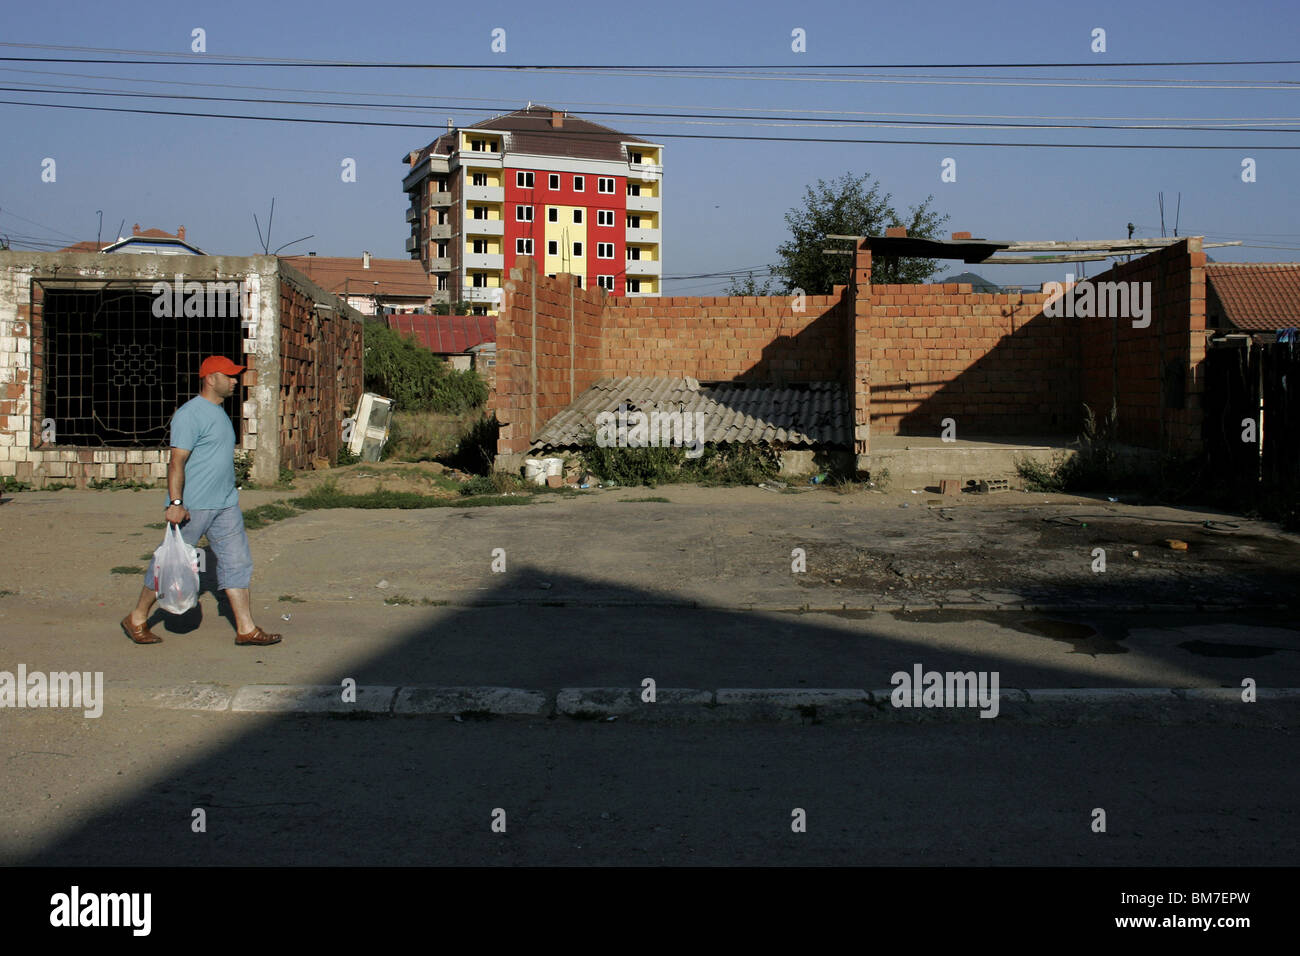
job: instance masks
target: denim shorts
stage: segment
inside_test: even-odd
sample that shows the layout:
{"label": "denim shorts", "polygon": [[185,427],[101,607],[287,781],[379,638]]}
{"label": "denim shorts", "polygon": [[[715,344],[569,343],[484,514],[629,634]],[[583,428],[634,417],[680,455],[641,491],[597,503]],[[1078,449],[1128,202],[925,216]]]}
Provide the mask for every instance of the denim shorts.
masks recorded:
{"label": "denim shorts", "polygon": [[[193,548],[206,532],[216,564],[217,584],[219,589],[246,589],[250,587],[253,565],[251,553],[241,511],[237,505],[228,508],[206,510],[190,509],[190,519],[180,526],[182,539]],[[145,576],[145,587],[153,589],[154,562],[151,557]]]}

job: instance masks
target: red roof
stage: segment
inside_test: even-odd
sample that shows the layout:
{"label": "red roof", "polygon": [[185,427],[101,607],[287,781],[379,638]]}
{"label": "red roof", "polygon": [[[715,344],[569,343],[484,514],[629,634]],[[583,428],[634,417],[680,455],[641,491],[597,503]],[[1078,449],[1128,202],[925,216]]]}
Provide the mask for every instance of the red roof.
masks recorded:
{"label": "red roof", "polygon": [[[527,108],[485,120],[460,129],[467,131],[476,129],[506,132],[511,137],[505,146],[512,152],[539,155],[593,159],[626,162],[627,156],[622,143],[631,142],[653,145],[651,141],[616,130],[546,106],[532,105]],[[416,154],[415,162],[410,162],[409,154],[402,159],[413,167],[432,154],[447,155],[456,149],[457,137],[452,133],[445,133]],[[562,113],[561,126],[555,127],[552,123],[552,113]]]}
{"label": "red roof", "polygon": [[[327,291],[335,294],[368,295],[375,290],[382,296],[431,299],[433,292],[429,278],[419,260],[370,257],[368,268],[362,257],[343,257],[292,256],[283,259]],[[373,285],[379,283],[378,289]]]}
{"label": "red roof", "polygon": [[1219,310],[1212,304],[1216,296],[1221,308],[1221,315],[1235,328],[1251,331],[1269,331],[1300,326],[1300,263],[1210,263],[1205,266],[1208,289],[1211,293],[1208,318],[1213,326]]}
{"label": "red roof", "polygon": [[437,354],[456,354],[463,353],[484,342],[495,342],[495,321],[494,317],[403,314],[388,314],[388,327],[405,335],[414,335],[420,344]]}

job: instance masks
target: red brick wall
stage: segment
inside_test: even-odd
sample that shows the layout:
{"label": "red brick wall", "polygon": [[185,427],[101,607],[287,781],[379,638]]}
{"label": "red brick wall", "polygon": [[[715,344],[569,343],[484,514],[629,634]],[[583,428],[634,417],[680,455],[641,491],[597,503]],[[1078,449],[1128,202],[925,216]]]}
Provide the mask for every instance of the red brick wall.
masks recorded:
{"label": "red brick wall", "polygon": [[604,374],[614,377],[633,376],[693,377],[702,381],[808,382],[835,381],[842,379],[842,340],[846,313],[840,296],[809,296],[800,302],[793,297],[611,297],[605,322]]}
{"label": "red brick wall", "polygon": [[1128,263],[1118,264],[1088,282],[1152,282],[1150,326],[1134,329],[1131,319],[1090,318],[1073,320],[1081,327],[1081,401],[1089,404],[1099,418],[1108,413],[1113,399],[1116,403],[1119,440],[1125,443],[1187,456],[1201,451],[1201,399],[1205,353],[1206,306],[1205,255],[1197,236]]}
{"label": "red brick wall", "polygon": [[[336,310],[316,310],[314,298],[304,289],[282,276],[280,284],[280,373],[279,438],[281,465],[296,469],[309,468],[314,457],[325,457],[332,466],[336,461],[344,419],[356,409],[362,386],[363,325]],[[244,377],[245,386],[256,385],[255,356],[244,357],[251,367]]]}
{"label": "red brick wall", "polygon": [[504,453],[522,452],[528,448],[533,434],[604,374],[601,339],[608,296],[600,288],[577,288],[571,275],[551,279],[536,273],[532,257],[520,257],[509,273],[497,322],[496,390],[489,402],[501,425],[497,451]]}
{"label": "red brick wall", "polygon": [[855,359],[859,378],[869,377],[869,390],[859,383],[855,408],[859,423],[867,407],[873,434],[941,435],[943,418],[954,418],[957,438],[986,435],[1062,433],[1076,429],[1081,410],[1077,402],[1079,330],[1074,320],[1043,316],[1044,294],[974,294],[970,284],[870,285],[870,251],[860,247],[855,265],[857,328]]}

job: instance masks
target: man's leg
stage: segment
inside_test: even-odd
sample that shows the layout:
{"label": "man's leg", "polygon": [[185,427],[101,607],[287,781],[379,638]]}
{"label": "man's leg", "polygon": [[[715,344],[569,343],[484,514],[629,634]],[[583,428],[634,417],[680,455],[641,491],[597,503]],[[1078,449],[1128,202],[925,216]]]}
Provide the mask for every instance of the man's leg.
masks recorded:
{"label": "man's leg", "polygon": [[[138,599],[137,604],[125,619],[132,628],[140,628],[145,624],[158,597],[153,589],[154,561],[151,557],[145,573],[145,584]],[[189,546],[194,546],[204,533],[210,520],[211,512],[191,512],[191,517],[181,527],[181,537]],[[153,634],[154,642],[161,642],[161,638]]]}
{"label": "man's leg", "polygon": [[157,598],[155,592],[148,586],[143,588],[136,606],[130,613],[129,618],[132,624],[138,626],[144,624]]}
{"label": "man's leg", "polygon": [[248,588],[226,588],[225,592],[229,600],[232,611],[234,615],[238,634],[247,634],[255,630],[255,625],[250,610],[250,592]]}
{"label": "man's leg", "polygon": [[235,620],[237,643],[263,645],[280,641],[280,635],[262,633],[253,641],[239,641],[238,637],[253,634],[259,630],[251,615],[249,590],[252,572],[252,558],[241,512],[238,507],[231,507],[219,513],[207,531],[216,557],[218,585],[227,594]]}

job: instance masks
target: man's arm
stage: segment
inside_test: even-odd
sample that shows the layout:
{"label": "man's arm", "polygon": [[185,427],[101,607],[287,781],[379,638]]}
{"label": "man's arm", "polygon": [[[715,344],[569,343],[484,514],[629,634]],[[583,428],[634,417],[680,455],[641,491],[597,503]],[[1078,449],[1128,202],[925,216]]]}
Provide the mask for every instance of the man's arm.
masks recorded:
{"label": "man's arm", "polygon": [[[169,501],[183,499],[183,492],[185,481],[184,467],[191,451],[173,446],[170,450],[170,455],[167,480]],[[189,519],[189,512],[182,506],[169,504],[165,516],[166,520],[174,524],[179,524]]]}

